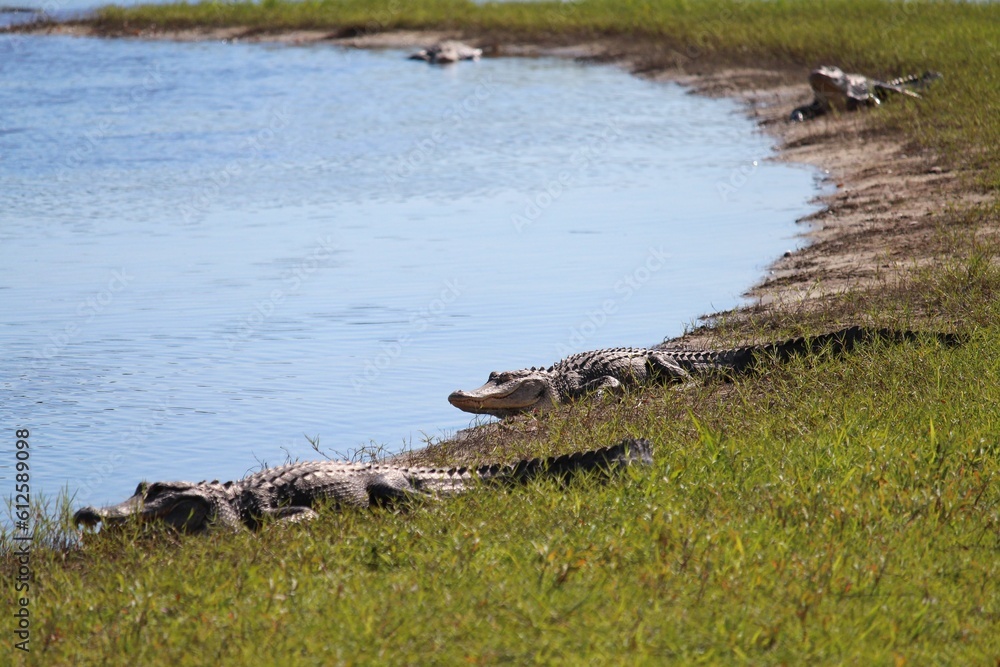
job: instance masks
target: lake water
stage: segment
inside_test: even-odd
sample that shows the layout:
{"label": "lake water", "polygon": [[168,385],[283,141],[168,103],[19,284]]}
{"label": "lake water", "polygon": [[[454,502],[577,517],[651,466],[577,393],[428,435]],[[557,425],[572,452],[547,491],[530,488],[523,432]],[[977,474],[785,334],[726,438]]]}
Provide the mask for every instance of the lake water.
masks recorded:
{"label": "lake water", "polygon": [[449,391],[481,385],[489,371],[550,363],[571,352],[608,346],[656,344],[703,313],[734,306],[771,260],[797,243],[794,220],[810,211],[817,180],[810,170],[766,161],[774,149],[733,102],[691,96],[678,86],[642,81],[615,68],[552,60],[495,59],[440,69],[404,59],[404,52],[213,43],[180,43],[0,36],[0,274],[1,424],[0,490],[13,492],[14,428],[31,429],[32,491],[51,497],[66,487],[80,504],[120,501],[143,479],[236,479],[261,464],[316,457],[304,435],[319,436],[322,448],[336,455],[373,442],[394,451],[470,425],[471,417],[446,403]]}

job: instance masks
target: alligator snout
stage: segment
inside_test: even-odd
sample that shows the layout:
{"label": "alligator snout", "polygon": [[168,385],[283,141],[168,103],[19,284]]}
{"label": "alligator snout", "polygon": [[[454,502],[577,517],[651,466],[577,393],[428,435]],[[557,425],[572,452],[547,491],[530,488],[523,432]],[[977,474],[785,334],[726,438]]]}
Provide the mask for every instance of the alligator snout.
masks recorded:
{"label": "alligator snout", "polygon": [[479,407],[482,403],[482,399],[463,390],[456,390],[449,395],[448,398],[449,403],[458,408],[464,410],[470,407]]}
{"label": "alligator snout", "polygon": [[94,527],[104,519],[96,508],[88,506],[80,509],[73,516],[74,525],[78,526],[82,524],[88,527]]}

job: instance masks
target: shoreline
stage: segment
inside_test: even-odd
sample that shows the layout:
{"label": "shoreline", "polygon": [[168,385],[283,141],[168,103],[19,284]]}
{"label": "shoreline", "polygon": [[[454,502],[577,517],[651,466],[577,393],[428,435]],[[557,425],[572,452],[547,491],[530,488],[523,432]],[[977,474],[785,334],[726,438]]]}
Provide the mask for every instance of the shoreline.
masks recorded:
{"label": "shoreline", "polygon": [[[742,295],[749,302],[727,311],[699,315],[699,326],[666,343],[694,347],[723,347],[759,341],[761,326],[772,329],[793,326],[811,313],[822,313],[839,295],[900,282],[940,256],[934,237],[937,227],[936,213],[950,203],[975,203],[977,197],[931,153],[907,148],[904,137],[878,132],[873,121],[879,110],[825,116],[800,124],[786,121],[791,109],[813,99],[806,79],[809,69],[777,70],[752,67],[736,68],[707,63],[650,64],[640,49],[630,49],[613,40],[603,42],[495,44],[467,33],[428,31],[392,31],[359,36],[338,36],[328,31],[300,30],[264,32],[239,28],[188,29],[163,31],[105,32],[92,25],[73,23],[20,28],[19,32],[90,37],[178,41],[216,41],[283,44],[301,46],[320,44],[363,49],[414,49],[448,38],[461,39],[481,48],[488,57],[556,57],[613,64],[631,74],[655,81],[679,83],[695,94],[736,99],[759,129],[776,140],[774,159],[821,168],[832,190],[816,199],[822,209],[796,221],[807,244],[771,261],[761,278]],[[546,428],[530,421],[515,420],[463,430],[413,451],[397,453],[389,460],[404,464],[461,463],[494,458],[507,447],[497,447],[498,441],[526,443],[544,436]],[[819,325],[828,328],[869,323],[852,311],[844,320],[831,319],[827,311]]]}
{"label": "shoreline", "polygon": [[[933,231],[932,215],[951,203],[976,203],[987,200],[961,187],[955,173],[940,165],[936,155],[907,147],[904,139],[877,132],[870,121],[878,110],[830,115],[799,124],[786,121],[790,110],[813,99],[806,80],[810,67],[796,71],[717,66],[709,62],[679,63],[669,66],[644,63],[641,50],[630,52],[614,40],[549,45],[537,43],[497,44],[469,34],[444,31],[392,31],[349,37],[321,30],[262,31],[237,27],[171,30],[105,31],[84,22],[18,26],[12,33],[176,41],[214,41],[285,44],[299,46],[323,44],[362,49],[403,49],[423,47],[442,39],[461,39],[483,49],[487,57],[559,57],[616,64],[631,74],[653,80],[678,83],[696,94],[737,99],[760,130],[775,138],[775,160],[810,165],[823,171],[834,191],[816,198],[822,209],[797,221],[808,244],[770,262],[763,277],[742,295],[752,303],[727,311],[702,315],[699,319],[707,322],[747,311],[802,309],[845,290],[870,287],[892,274],[899,277],[937,257],[928,237]],[[675,340],[695,344],[708,333],[703,326]]]}
{"label": "shoreline", "polygon": [[[189,653],[237,664],[288,660],[414,662],[414,656],[433,655],[441,664],[551,662],[575,655],[635,663],[869,664],[992,663],[1000,656],[997,512],[1000,502],[1000,133],[1000,80],[993,74],[1000,5],[853,0],[777,3],[712,0],[653,3],[474,3],[464,0],[277,2],[176,4],[100,10],[93,26],[294,25],[361,34],[366,26],[467,28],[447,34],[489,48],[488,55],[565,55],[687,84],[701,95],[729,95],[774,138],[709,178],[707,195],[776,143],[765,159],[795,159],[827,170],[822,212],[803,219],[799,229],[814,245],[777,260],[742,308],[690,325],[686,345],[726,346],[828,332],[845,322],[918,334],[764,363],[749,376],[637,388],[606,400],[586,400],[455,434],[454,439],[391,461],[446,469],[587,451],[634,437],[653,443],[653,466],[585,479],[533,480],[520,488],[477,484],[473,492],[437,503],[420,497],[379,509],[319,506],[312,522],[263,518],[257,529],[184,536],[152,520],[96,533],[74,529],[71,498],[31,502],[17,540],[0,549],[9,598],[19,600],[22,638],[54,664],[97,664],[113,654],[150,664],[184,661]],[[789,126],[785,113],[809,99],[805,73],[825,63],[884,79],[932,69],[945,75],[922,100],[891,100],[878,110]],[[44,424],[24,424],[32,439],[31,469],[60,464],[48,451]],[[11,54],[57,48],[69,38],[0,39]],[[167,512],[174,518],[212,510],[186,493]],[[353,452],[354,460],[385,461],[377,448]],[[749,230],[740,204],[725,213]],[[799,208],[772,213],[786,222],[803,214]],[[933,338],[944,332],[958,334],[957,347]],[[400,389],[378,403],[390,411]],[[411,33],[421,46],[429,33]]]}

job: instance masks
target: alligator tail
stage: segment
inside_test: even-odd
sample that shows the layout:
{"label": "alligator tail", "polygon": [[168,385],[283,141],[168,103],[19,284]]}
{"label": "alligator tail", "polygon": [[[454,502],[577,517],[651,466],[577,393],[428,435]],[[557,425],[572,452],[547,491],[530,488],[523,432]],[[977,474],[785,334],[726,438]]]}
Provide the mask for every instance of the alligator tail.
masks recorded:
{"label": "alligator tail", "polygon": [[780,342],[762,345],[756,348],[756,356],[758,361],[764,358],[776,358],[780,361],[786,361],[792,357],[804,354],[818,354],[827,349],[836,355],[852,351],[857,345],[879,341],[889,343],[915,342],[922,339],[933,338],[945,346],[953,347],[963,343],[962,337],[954,333],[920,332],[909,330],[899,330],[853,326],[836,331],[809,337],[800,337]]}
{"label": "alligator tail", "polygon": [[591,471],[604,474],[612,472],[618,468],[630,465],[652,465],[652,444],[648,439],[625,438],[618,444],[593,450],[552,457],[523,460],[511,465],[503,466],[488,466],[477,469],[478,476],[485,481],[516,483],[523,483],[538,477],[568,478],[578,473]]}
{"label": "alligator tail", "polygon": [[944,77],[938,72],[932,71],[927,71],[919,75],[913,74],[896,78],[885,83],[891,86],[904,87],[910,89],[921,89],[925,88],[931,83]]}

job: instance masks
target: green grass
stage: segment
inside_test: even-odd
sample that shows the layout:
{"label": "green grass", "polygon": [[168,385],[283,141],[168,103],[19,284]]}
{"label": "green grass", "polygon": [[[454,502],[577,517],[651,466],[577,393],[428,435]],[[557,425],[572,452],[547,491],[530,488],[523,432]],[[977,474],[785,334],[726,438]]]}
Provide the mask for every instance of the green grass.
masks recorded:
{"label": "green grass", "polygon": [[[475,6],[459,2],[413,2],[386,16],[385,5],[355,2],[106,9],[98,18],[106,27],[236,25],[258,28],[317,27],[328,29],[453,28],[469,34],[558,40],[635,37],[633,47],[661,63],[682,52],[690,66],[750,63],[803,68],[826,61],[878,75],[931,68],[945,72],[945,79],[924,102],[890,105],[871,116],[877,127],[937,152],[965,173],[967,188],[990,191],[987,203],[971,208],[942,208],[933,243],[943,261],[870,290],[845,292],[815,311],[769,310],[719,323],[722,335],[771,337],[856,321],[964,331],[970,339],[963,347],[869,345],[849,357],[800,359],[730,385],[711,381],[679,390],[655,388],[612,402],[574,405],[539,421],[531,453],[566,451],[611,443],[626,434],[649,437],[656,443],[656,466],[601,484],[586,479],[565,488],[546,482],[508,491],[485,490],[446,502],[418,504],[408,511],[329,512],[313,524],[190,538],[165,533],[88,536],[81,548],[72,547],[60,525],[42,526],[33,558],[32,654],[4,653],[37,664],[331,664],[662,663],[757,664],[995,664],[1000,658],[1000,283],[997,203],[1000,90],[996,63],[1000,6],[881,2],[585,2],[565,8],[552,5]],[[3,609],[14,610],[14,560],[6,548],[0,558]]]}
{"label": "green grass", "polygon": [[[35,664],[90,664],[115,655],[114,663],[183,664],[192,656],[211,664],[422,663],[660,663],[670,657],[686,662],[772,664],[854,663],[873,664],[994,664],[1000,653],[1000,399],[1000,327],[985,323],[966,327],[971,340],[957,349],[934,344],[870,345],[847,357],[798,359],[733,384],[708,382],[682,390],[652,389],[612,402],[574,406],[543,420],[550,437],[541,447],[562,450],[610,442],[627,433],[652,437],[657,448],[654,469],[636,469],[605,484],[585,479],[563,488],[547,481],[508,491],[485,488],[454,500],[418,504],[405,511],[327,512],[317,522],[250,533],[186,537],[164,533],[89,536],[82,549],[37,550],[32,602]],[[1000,274],[991,260],[996,248],[982,247],[910,285],[916,295],[964,293],[963,316],[970,322],[998,322]],[[3,579],[5,608],[12,609],[12,562],[7,558]],[[915,310],[939,308],[941,301],[913,299]]]}

